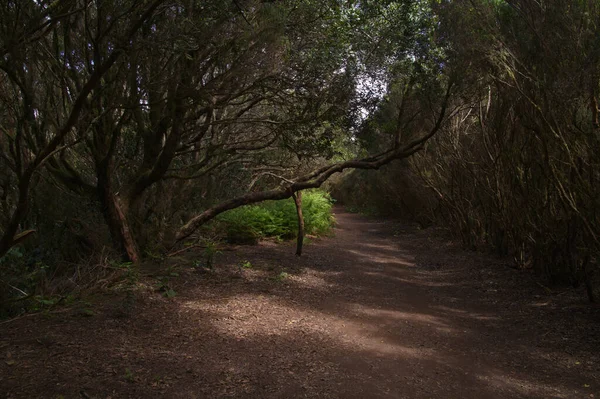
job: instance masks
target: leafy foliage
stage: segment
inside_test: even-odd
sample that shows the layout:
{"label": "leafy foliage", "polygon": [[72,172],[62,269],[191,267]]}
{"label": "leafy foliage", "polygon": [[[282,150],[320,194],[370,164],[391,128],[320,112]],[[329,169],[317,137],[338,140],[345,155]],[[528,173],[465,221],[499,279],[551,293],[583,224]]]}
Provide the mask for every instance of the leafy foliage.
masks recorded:
{"label": "leafy foliage", "polygon": [[[277,201],[268,201],[261,204],[242,207],[229,211],[220,216],[218,220],[223,224],[228,242],[247,244],[255,243],[260,239],[266,237],[292,238],[296,236],[297,230],[297,218],[295,206],[292,199]],[[318,190],[304,192],[303,199],[303,210],[305,221],[305,233],[313,235],[320,235],[327,234],[333,226],[334,220],[331,210],[333,203],[331,197],[325,192]]]}

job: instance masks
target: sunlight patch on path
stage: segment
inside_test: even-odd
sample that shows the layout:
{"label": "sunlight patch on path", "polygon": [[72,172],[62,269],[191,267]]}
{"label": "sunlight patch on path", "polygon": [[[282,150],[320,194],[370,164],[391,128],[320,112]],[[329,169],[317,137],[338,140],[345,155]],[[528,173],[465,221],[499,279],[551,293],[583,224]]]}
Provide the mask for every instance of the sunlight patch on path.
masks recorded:
{"label": "sunlight patch on path", "polygon": [[396,256],[384,255],[383,254],[375,256],[376,255],[366,253],[360,250],[348,250],[349,253],[360,256],[360,257],[367,258],[368,262],[389,265],[399,265],[405,267],[415,267],[415,262],[411,261],[400,258]]}
{"label": "sunlight patch on path", "polygon": [[[527,397],[539,397],[542,395],[547,398],[564,399],[572,397],[563,393],[560,387],[551,385],[544,383],[534,382],[512,376],[507,376],[505,373],[499,372],[498,373],[478,376],[477,379],[491,386],[496,390],[514,392]],[[581,396],[582,398],[586,396],[582,392]],[[587,396],[593,398],[595,396]]]}
{"label": "sunlight patch on path", "polygon": [[438,331],[448,333],[457,333],[460,331],[455,328],[440,320],[440,318],[434,316],[421,313],[406,312],[395,310],[375,309],[356,304],[352,308],[357,315],[362,315],[370,317],[376,317],[395,323],[400,322],[410,324],[422,324],[433,327]]}
{"label": "sunlight patch on path", "polygon": [[[429,316],[408,313],[387,311],[357,307],[354,312],[357,320],[341,317],[311,309],[307,310],[303,308],[289,305],[276,298],[247,294],[231,298],[221,303],[208,307],[205,302],[189,301],[182,304],[182,308],[206,313],[211,312],[208,320],[220,335],[228,336],[237,340],[272,337],[284,337],[294,333],[339,343],[340,348],[365,351],[380,356],[392,356],[405,359],[422,359],[432,357],[436,354],[433,349],[421,347],[412,347],[401,345],[386,337],[389,333],[389,325],[371,321],[358,321],[363,315],[387,318],[394,323],[401,319],[423,322],[433,325],[440,330],[448,329],[442,323]],[[230,308],[229,303],[238,304],[235,311]],[[240,309],[239,303],[245,303],[244,307]],[[294,317],[290,318],[291,313]]]}

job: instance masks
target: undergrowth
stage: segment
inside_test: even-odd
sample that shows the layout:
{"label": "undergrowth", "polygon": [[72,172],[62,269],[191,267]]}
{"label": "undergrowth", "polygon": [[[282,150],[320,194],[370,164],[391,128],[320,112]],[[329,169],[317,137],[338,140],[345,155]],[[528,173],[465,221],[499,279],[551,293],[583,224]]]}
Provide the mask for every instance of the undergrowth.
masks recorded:
{"label": "undergrowth", "polygon": [[[249,244],[256,243],[259,239],[267,237],[274,237],[282,239],[290,239],[296,237],[298,225],[294,201],[290,199],[275,201],[269,201],[256,205],[245,206],[226,212],[219,217],[218,221],[223,229],[228,241],[234,243]],[[305,233],[311,235],[324,235],[330,232],[334,222],[334,218],[331,212],[333,201],[327,192],[319,190],[310,190],[303,193],[303,213],[305,224]]]}

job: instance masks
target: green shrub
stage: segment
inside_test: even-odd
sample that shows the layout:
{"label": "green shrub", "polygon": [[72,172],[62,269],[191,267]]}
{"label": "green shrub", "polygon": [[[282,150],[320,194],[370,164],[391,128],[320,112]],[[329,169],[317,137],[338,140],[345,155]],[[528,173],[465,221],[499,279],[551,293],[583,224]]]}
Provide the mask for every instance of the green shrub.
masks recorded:
{"label": "green shrub", "polygon": [[[290,199],[278,201],[269,201],[256,205],[250,205],[234,209],[221,215],[218,219],[224,228],[227,241],[240,244],[254,244],[263,237],[275,237],[289,239],[296,237],[298,228],[296,211],[294,201]],[[334,219],[331,212],[332,200],[328,194],[319,190],[311,190],[303,193],[303,214],[305,221],[305,233],[315,235],[327,234],[333,226]]]}

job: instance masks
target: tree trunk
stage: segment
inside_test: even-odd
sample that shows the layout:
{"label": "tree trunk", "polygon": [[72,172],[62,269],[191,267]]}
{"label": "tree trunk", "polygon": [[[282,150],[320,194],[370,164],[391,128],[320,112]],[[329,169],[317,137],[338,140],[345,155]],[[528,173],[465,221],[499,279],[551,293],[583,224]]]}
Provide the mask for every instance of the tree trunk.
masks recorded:
{"label": "tree trunk", "polygon": [[591,303],[596,303],[597,301],[592,278],[594,272],[590,268],[590,257],[588,254],[584,260],[582,265],[583,273],[583,278],[588,298]]}
{"label": "tree trunk", "polygon": [[103,215],[108,227],[114,246],[120,253],[125,261],[136,263],[140,262],[139,250],[130,227],[125,213],[118,197],[113,191],[108,172],[108,165],[98,165],[100,166],[97,172],[98,184],[97,188],[98,192],[98,197],[100,201]]}
{"label": "tree trunk", "polygon": [[304,234],[304,220],[302,210],[302,193],[303,192],[299,191],[295,193],[294,192],[293,197],[296,207],[298,222],[298,229],[297,244],[296,255],[301,257],[302,251],[305,232]]}
{"label": "tree trunk", "polygon": [[27,213],[29,205],[29,188],[34,169],[30,168],[23,177],[22,176],[19,182],[19,197],[16,208],[11,217],[7,226],[5,226],[2,236],[0,238],[0,258],[4,256],[15,244],[15,236],[17,233],[20,223],[25,217]]}
{"label": "tree trunk", "polygon": [[[592,113],[592,121],[593,127],[597,129],[598,128],[600,127],[599,116],[599,111],[598,102],[596,96],[596,90],[593,84],[592,84],[590,104],[590,108]],[[597,83],[597,78],[596,81]]]}
{"label": "tree trunk", "polygon": [[138,246],[134,238],[125,215],[122,208],[118,197],[111,195],[103,199],[103,213],[110,232],[113,243],[122,255],[125,261],[129,261],[134,263],[138,263],[140,259]]}

